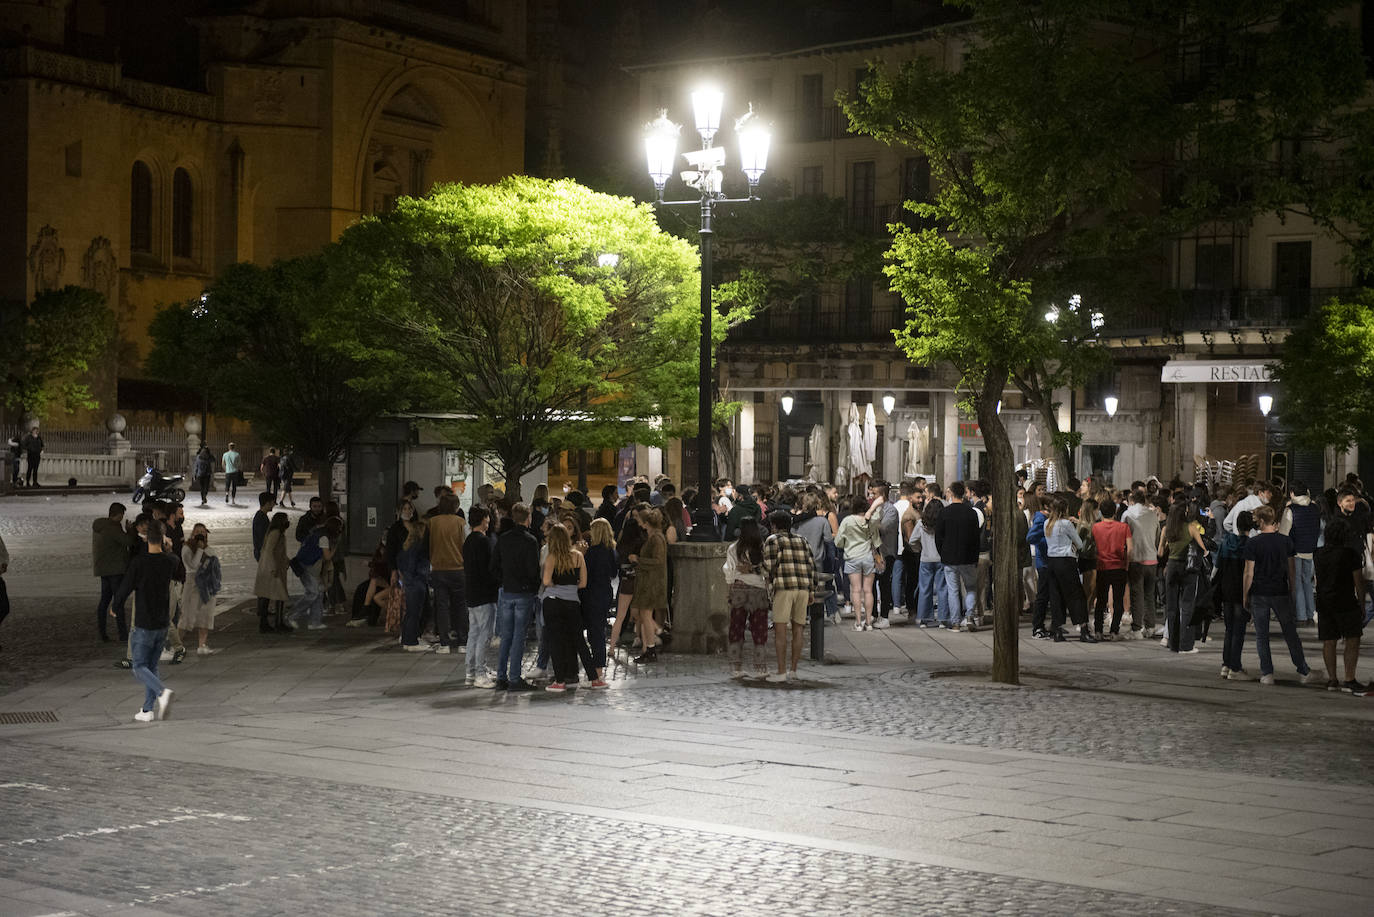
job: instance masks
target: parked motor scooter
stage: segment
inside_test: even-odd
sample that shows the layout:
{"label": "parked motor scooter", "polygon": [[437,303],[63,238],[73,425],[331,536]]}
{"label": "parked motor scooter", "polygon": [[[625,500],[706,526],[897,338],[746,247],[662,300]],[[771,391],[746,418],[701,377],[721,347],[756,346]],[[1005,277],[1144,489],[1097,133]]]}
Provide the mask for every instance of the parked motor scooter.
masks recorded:
{"label": "parked motor scooter", "polygon": [[184,478],[182,474],[166,475],[149,465],[139,480],[132,497],[134,503],[140,503],[147,499],[179,503],[185,500],[185,490],[180,486]]}

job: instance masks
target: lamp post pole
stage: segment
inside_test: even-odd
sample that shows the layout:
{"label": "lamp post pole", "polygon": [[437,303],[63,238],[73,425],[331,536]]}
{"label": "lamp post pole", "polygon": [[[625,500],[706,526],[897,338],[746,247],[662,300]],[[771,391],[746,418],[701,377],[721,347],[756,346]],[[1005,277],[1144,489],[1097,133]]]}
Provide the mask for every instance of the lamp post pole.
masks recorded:
{"label": "lamp post pole", "polygon": [[682,154],[693,168],[680,174],[685,184],[701,193],[696,200],[665,201],[664,189],[676,161],[676,145],[682,127],[668,120],[666,110],[646,127],[645,142],[648,170],[656,189],[657,206],[697,205],[700,213],[700,296],[701,316],[698,383],[697,481],[698,489],[693,528],[702,523],[702,532],[715,532],[711,508],[713,442],[712,345],[713,207],[719,203],[744,203],[758,199],[755,193],[765,167],[770,143],[769,132],[751,109],[734,124],[739,141],[741,165],[748,181],[749,197],[733,199],[722,194],[722,171],[726,158],[724,149],[711,144],[720,126],[723,92],[705,88],[691,94],[697,129],[702,141],[701,149]]}

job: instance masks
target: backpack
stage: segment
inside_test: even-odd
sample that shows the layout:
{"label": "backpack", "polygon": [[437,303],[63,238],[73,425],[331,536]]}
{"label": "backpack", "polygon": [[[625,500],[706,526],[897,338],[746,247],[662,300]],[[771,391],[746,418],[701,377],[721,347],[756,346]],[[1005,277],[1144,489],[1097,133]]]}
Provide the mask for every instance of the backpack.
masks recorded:
{"label": "backpack", "polygon": [[292,570],[298,577],[302,575],[304,570],[319,562],[323,556],[323,550],[320,545],[320,540],[324,533],[321,526],[308,534],[303,541],[300,548],[289,564]]}

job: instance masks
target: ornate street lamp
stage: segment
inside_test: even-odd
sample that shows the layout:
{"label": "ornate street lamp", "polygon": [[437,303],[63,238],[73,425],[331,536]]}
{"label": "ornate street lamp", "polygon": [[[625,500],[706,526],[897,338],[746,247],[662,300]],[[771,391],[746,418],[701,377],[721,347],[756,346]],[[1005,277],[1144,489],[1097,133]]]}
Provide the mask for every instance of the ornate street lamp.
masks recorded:
{"label": "ornate street lamp", "polygon": [[780,399],[780,404],[785,415],[790,415],[794,405],[794,396],[790,391],[784,393]]}
{"label": "ornate street lamp", "polygon": [[890,416],[895,408],[896,400],[895,394],[889,391],[882,396],[881,402],[885,414]]}
{"label": "ornate street lamp", "polygon": [[[680,172],[682,182],[699,193],[698,199],[665,201],[664,190],[673,170],[681,127],[668,119],[666,110],[645,127],[646,167],[656,191],[656,204],[661,206],[698,205],[700,214],[701,290],[701,331],[699,357],[698,488],[695,523],[703,523],[702,531],[715,531],[711,521],[712,442],[711,337],[712,308],[711,285],[712,266],[713,210],[716,204],[741,203],[757,200],[756,190],[766,167],[771,137],[769,131],[751,107],[735,124],[741,167],[749,184],[748,198],[728,199],[721,190],[726,159],[726,149],[712,145],[720,128],[724,94],[718,88],[703,88],[691,93],[695,127],[701,139],[701,148],[682,154],[692,168]],[[790,411],[790,397],[784,396],[784,411]]]}
{"label": "ornate street lamp", "polygon": [[1104,398],[1104,404],[1105,410],[1109,418],[1113,418],[1118,408],[1119,402],[1118,398],[1113,395],[1109,395]]}
{"label": "ornate street lamp", "polygon": [[1274,400],[1272,395],[1266,393],[1258,396],[1258,406],[1263,416],[1267,418],[1272,410]]}

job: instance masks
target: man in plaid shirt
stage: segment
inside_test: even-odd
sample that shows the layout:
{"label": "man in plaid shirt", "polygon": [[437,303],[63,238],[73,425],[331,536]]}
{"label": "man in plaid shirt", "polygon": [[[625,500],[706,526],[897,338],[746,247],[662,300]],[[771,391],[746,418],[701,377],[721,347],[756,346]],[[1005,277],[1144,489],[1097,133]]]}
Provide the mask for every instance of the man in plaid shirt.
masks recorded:
{"label": "man in plaid shirt", "polygon": [[[770,682],[783,682],[797,679],[796,669],[801,655],[802,633],[812,592],[816,582],[816,571],[813,553],[805,538],[791,532],[792,520],[790,513],[779,509],[767,517],[774,534],[765,541],[763,548],[763,571],[772,589],[774,634],[778,671],[765,679]],[[788,622],[790,625],[792,645],[790,674],[787,667],[786,642]]]}

